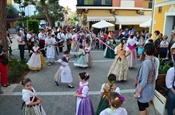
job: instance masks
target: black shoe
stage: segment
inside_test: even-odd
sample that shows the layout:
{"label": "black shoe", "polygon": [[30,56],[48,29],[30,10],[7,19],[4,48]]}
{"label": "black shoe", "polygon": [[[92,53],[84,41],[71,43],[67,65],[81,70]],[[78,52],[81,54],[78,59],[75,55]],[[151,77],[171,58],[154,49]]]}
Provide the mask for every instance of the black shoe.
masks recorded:
{"label": "black shoe", "polygon": [[72,86],[68,85],[68,88],[74,88],[74,86]]}
{"label": "black shoe", "polygon": [[7,83],[8,86],[10,86],[10,83]]}
{"label": "black shoe", "polygon": [[55,82],[58,87],[59,85],[59,84],[56,80]]}
{"label": "black shoe", "polygon": [[8,85],[6,84],[4,85],[1,86],[3,87],[8,87]]}

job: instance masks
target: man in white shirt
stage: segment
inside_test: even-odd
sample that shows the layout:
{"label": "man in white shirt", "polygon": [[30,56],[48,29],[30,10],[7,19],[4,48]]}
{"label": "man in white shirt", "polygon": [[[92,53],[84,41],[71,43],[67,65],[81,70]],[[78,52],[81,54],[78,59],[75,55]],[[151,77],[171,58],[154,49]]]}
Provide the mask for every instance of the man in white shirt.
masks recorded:
{"label": "man in white shirt", "polygon": [[[38,35],[39,41],[39,45],[40,49],[43,49],[45,45],[45,39],[46,37],[44,29],[41,29],[39,34]],[[46,53],[45,50],[41,50],[42,53],[44,57],[46,57]]]}
{"label": "man in white shirt", "polygon": [[20,52],[20,58],[21,60],[25,60],[24,55],[24,51],[25,43],[24,38],[20,32],[18,32],[17,36],[18,34],[17,39],[17,41]]}
{"label": "man in white shirt", "polygon": [[64,42],[64,38],[63,40],[62,36],[63,38],[62,33],[60,30],[57,35],[58,42],[59,52],[63,52]]}
{"label": "man in white shirt", "polygon": [[34,46],[34,39],[35,41],[33,34],[33,30],[29,30],[31,31],[28,31],[26,36],[27,38],[27,44],[28,48],[28,52],[29,54],[31,49],[32,51],[32,47]]}
{"label": "man in white shirt", "polygon": [[69,29],[67,33],[66,32],[67,44],[67,50],[71,51],[69,50],[71,50],[71,46],[72,34]]}
{"label": "man in white shirt", "polygon": [[168,71],[166,77],[166,87],[169,89],[167,94],[168,98],[167,105],[167,109],[168,115],[173,115],[173,110],[175,107],[175,67],[171,67]]}

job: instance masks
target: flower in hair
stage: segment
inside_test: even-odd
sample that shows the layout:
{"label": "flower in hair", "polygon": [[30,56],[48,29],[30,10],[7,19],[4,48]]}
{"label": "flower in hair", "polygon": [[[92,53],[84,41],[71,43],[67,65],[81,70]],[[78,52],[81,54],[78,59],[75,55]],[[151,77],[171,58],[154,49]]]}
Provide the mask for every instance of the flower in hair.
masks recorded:
{"label": "flower in hair", "polygon": [[89,75],[86,71],[85,76],[85,77],[89,76]]}
{"label": "flower in hair", "polygon": [[125,97],[121,95],[119,97],[120,101],[125,101]]}

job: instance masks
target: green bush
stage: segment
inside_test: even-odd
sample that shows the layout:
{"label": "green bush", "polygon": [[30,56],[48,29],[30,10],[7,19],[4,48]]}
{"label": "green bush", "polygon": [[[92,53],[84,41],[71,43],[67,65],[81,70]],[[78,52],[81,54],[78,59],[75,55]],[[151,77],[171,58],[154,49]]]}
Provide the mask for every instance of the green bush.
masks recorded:
{"label": "green bush", "polygon": [[14,59],[10,61],[9,62],[8,67],[9,65],[8,72],[9,82],[12,83],[20,81],[18,80],[21,79],[22,75],[27,71],[29,70],[28,65],[27,67],[26,61],[19,61],[15,59]]}
{"label": "green bush", "polygon": [[163,59],[159,59],[160,63],[159,70],[159,74],[166,74],[170,67],[171,69],[171,66],[167,63],[164,62]]}
{"label": "green bush", "polygon": [[33,30],[34,33],[38,33],[39,29],[39,24],[38,20],[34,19],[31,19],[27,20],[27,30]]}

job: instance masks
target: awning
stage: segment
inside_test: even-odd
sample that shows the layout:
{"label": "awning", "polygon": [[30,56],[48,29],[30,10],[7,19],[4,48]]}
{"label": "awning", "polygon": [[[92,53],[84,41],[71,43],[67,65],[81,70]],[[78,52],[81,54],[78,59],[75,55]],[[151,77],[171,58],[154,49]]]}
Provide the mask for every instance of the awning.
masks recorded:
{"label": "awning", "polygon": [[103,20],[110,21],[115,21],[115,17],[113,16],[87,16],[87,21],[99,21]]}
{"label": "awning", "polygon": [[116,18],[116,24],[117,24],[121,25],[119,24],[124,25],[138,25],[144,22],[149,20],[151,17],[152,16],[115,16]]}
{"label": "awning", "polygon": [[151,25],[152,19],[150,18],[149,20],[145,21],[145,22],[140,24],[139,26],[142,27],[146,27],[144,28],[152,26]]}
{"label": "awning", "polygon": [[96,23],[91,26],[95,28],[100,28],[98,29],[103,28],[110,27],[114,26],[114,24],[104,21],[106,20],[101,20],[101,21]]}

